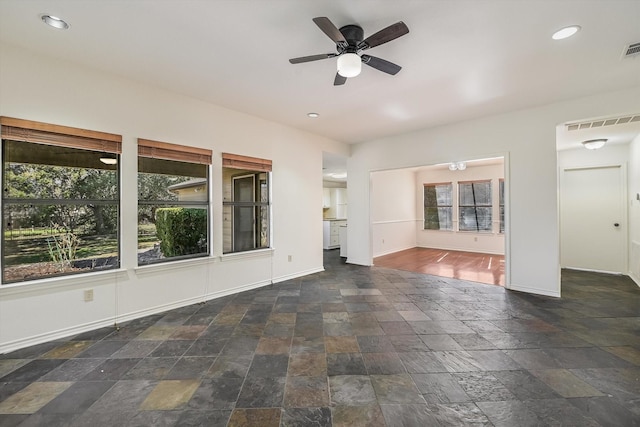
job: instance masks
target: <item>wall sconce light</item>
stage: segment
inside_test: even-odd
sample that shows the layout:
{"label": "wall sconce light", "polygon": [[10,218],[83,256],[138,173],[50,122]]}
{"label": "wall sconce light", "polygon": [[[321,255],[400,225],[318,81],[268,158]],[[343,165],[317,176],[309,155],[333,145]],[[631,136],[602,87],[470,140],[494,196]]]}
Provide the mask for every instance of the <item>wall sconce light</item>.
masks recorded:
{"label": "wall sconce light", "polygon": [[581,143],[585,146],[584,147],[590,150],[595,150],[603,147],[607,141],[607,139],[595,139],[591,140],[584,141]]}
{"label": "wall sconce light", "polygon": [[453,171],[458,170],[460,170],[461,171],[466,169],[466,163],[464,162],[453,162],[449,164],[449,170]]}

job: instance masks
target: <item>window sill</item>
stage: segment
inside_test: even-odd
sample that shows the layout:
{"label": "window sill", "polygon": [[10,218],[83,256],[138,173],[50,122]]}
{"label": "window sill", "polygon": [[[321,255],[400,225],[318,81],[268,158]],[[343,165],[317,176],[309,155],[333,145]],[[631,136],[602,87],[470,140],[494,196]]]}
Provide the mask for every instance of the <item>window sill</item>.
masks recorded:
{"label": "window sill", "polygon": [[40,279],[24,282],[0,285],[0,296],[4,297],[30,293],[41,293],[39,292],[68,288],[96,286],[102,284],[107,284],[127,279],[127,271],[123,269],[115,269],[96,272],[80,273],[72,275]]}
{"label": "window sill", "polygon": [[141,276],[148,274],[154,274],[160,272],[180,269],[184,269],[190,267],[202,265],[207,265],[218,261],[215,257],[208,256],[206,257],[200,257],[191,259],[170,261],[147,265],[139,266],[134,269],[136,275]]}
{"label": "window sill", "polygon": [[273,256],[272,255],[275,249],[273,248],[268,248],[264,249],[258,249],[256,250],[225,254],[221,255],[220,260],[224,262],[225,261],[232,261],[245,259],[256,258],[261,258],[269,256]]}

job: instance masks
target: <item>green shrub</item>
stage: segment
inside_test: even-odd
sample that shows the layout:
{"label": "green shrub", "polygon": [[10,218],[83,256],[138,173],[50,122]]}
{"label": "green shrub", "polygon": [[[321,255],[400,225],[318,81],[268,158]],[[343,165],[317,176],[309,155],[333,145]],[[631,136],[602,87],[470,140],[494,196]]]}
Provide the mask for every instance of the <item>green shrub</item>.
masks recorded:
{"label": "green shrub", "polygon": [[205,209],[191,208],[160,208],[156,210],[156,230],[158,238],[161,240],[160,247],[162,254],[166,257],[172,257],[206,252],[207,248],[207,212]]}

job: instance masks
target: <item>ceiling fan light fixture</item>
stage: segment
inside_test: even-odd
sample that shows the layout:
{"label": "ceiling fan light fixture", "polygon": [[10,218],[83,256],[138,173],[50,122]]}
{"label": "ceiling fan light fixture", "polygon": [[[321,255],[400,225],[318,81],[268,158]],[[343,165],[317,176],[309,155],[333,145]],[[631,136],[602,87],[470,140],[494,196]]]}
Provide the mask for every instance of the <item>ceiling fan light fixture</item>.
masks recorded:
{"label": "ceiling fan light fixture", "polygon": [[583,141],[582,143],[586,149],[593,150],[595,150],[603,147],[607,141],[607,139],[595,139],[591,140]]}
{"label": "ceiling fan light fixture", "polygon": [[338,57],[337,64],[337,71],[340,76],[347,78],[355,77],[360,74],[362,66],[362,62],[360,56],[355,53],[344,53]]}

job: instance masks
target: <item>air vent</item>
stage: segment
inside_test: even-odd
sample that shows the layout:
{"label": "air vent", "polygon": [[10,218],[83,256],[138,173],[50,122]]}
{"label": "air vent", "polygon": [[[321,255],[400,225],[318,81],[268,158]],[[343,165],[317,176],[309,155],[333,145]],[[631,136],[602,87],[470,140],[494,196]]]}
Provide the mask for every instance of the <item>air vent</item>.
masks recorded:
{"label": "air vent", "polygon": [[581,130],[606,126],[618,125],[630,123],[640,122],[640,114],[636,115],[629,115],[621,117],[606,119],[600,119],[592,121],[583,122],[566,124],[566,128],[568,131]]}
{"label": "air vent", "polygon": [[629,45],[626,49],[625,52],[624,57],[628,57],[640,54],[640,42]]}

